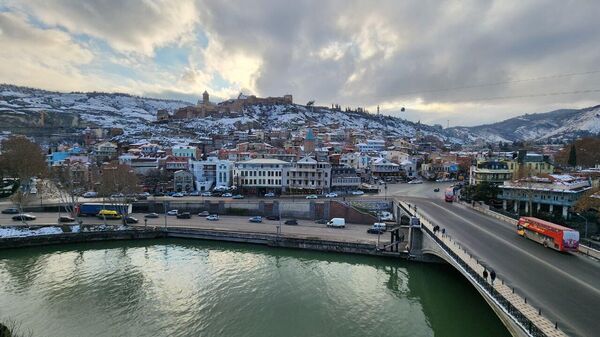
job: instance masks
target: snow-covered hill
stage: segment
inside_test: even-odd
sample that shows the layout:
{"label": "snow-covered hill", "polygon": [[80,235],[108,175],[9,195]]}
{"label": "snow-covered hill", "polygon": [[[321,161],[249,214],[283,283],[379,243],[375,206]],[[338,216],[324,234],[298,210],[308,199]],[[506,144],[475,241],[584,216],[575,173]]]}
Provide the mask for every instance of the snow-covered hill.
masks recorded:
{"label": "snow-covered hill", "polygon": [[369,130],[375,134],[414,137],[419,129],[423,135],[430,135],[446,142],[460,142],[458,138],[449,137],[439,128],[415,123],[394,117],[380,116],[359,112],[346,112],[319,107],[310,107],[294,104],[270,105],[254,105],[247,108],[234,118],[224,118],[211,117],[174,121],[168,124],[154,124],[157,110],[165,109],[171,113],[178,109],[193,104],[186,102],[138,97],[124,94],[92,93],[61,93],[8,85],[0,85],[0,125],[10,128],[23,130],[31,126],[41,127],[41,116],[43,110],[45,127],[61,127],[78,128],[95,125],[96,126],[122,128],[125,133],[118,139],[133,141],[152,138],[167,143],[181,142],[213,134],[225,134],[236,130],[284,128],[291,129],[299,129],[309,124],[316,127],[325,125],[335,129],[351,128]]}
{"label": "snow-covered hill", "polygon": [[596,106],[577,110],[573,109],[567,109],[557,110],[545,113],[529,114],[519,116],[496,123],[472,127],[459,127],[448,129],[449,134],[453,135],[466,141],[474,141],[478,139],[490,142],[525,141],[571,140],[586,136],[600,136],[600,105]]}

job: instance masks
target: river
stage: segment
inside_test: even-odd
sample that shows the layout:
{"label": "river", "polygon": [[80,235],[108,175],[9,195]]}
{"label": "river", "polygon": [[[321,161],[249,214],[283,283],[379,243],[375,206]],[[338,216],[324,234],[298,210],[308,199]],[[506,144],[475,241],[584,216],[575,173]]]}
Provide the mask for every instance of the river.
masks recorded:
{"label": "river", "polygon": [[462,276],[448,265],[415,263],[384,258],[268,248],[260,246],[187,240],[111,242],[28,248],[0,251],[0,320],[15,320],[35,337],[136,336],[224,336],[228,337],[307,336],[361,336],[410,336],[463,337],[467,336],[508,337],[508,332],[482,298]]}

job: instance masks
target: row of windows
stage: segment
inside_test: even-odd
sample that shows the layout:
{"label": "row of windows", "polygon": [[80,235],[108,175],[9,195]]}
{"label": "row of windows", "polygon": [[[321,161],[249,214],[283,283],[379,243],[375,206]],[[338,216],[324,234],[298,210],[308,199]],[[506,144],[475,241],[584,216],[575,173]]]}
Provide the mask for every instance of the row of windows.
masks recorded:
{"label": "row of windows", "polygon": [[256,176],[263,177],[280,177],[281,175],[281,171],[247,171],[243,170],[245,171],[241,171],[241,176],[244,177]]}
{"label": "row of windows", "polygon": [[242,184],[245,185],[281,185],[281,179],[242,179]]}

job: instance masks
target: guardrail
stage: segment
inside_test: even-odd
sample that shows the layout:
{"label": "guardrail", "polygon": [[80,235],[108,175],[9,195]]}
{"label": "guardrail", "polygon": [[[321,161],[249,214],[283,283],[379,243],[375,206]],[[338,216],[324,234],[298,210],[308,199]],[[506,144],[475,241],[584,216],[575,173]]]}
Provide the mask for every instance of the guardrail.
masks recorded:
{"label": "guardrail", "polygon": [[[433,222],[423,215],[418,213],[415,208],[412,214],[419,217],[422,225],[421,227],[434,241],[479,287],[484,292],[519,326],[530,336],[535,337],[550,337],[567,336],[558,327],[558,322],[553,324],[547,319],[541,316],[541,309],[535,309],[531,305],[527,304],[527,300],[515,294],[514,290],[505,285],[503,280],[499,278],[496,279],[496,285],[491,284],[485,279],[481,275],[473,266],[473,262],[467,260],[473,260],[473,255],[460,245],[447,234],[442,234],[442,237],[433,232],[434,227]],[[403,202],[399,202],[401,206],[407,213],[411,214],[411,206]],[[484,268],[476,259],[476,266]],[[448,245],[449,242],[453,242],[451,246]]]}

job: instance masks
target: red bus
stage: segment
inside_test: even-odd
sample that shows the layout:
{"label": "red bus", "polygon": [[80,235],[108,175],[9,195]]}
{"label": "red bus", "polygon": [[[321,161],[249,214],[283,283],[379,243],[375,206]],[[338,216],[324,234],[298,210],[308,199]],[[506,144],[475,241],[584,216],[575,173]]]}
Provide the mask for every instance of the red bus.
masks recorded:
{"label": "red bus", "polygon": [[521,217],[518,222],[517,227],[517,233],[522,236],[537,242],[558,251],[577,251],[579,244],[579,232],[570,228],[559,225],[533,217]]}
{"label": "red bus", "polygon": [[447,202],[453,202],[454,198],[454,188],[452,187],[450,187],[445,190],[445,195],[444,195],[446,203]]}

